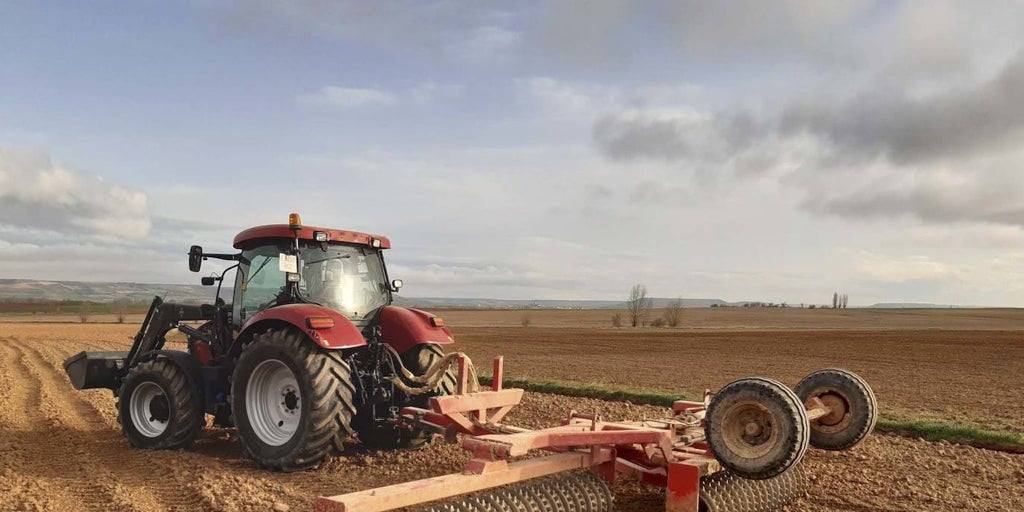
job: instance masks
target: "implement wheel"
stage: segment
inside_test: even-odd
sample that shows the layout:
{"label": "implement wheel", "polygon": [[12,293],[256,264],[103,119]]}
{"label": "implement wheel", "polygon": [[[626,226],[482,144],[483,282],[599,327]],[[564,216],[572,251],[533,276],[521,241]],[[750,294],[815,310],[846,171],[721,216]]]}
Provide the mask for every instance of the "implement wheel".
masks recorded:
{"label": "implement wheel", "polygon": [[295,471],[316,467],[333,452],[341,451],[341,441],[351,434],[350,422],[355,412],[353,379],[350,367],[340,352],[324,350],[306,338],[304,334],[291,329],[273,329],[258,335],[244,349],[236,364],[232,377],[232,391],[231,402],[234,420],[240,438],[250,456],[263,466],[274,470]]}
{"label": "implement wheel", "polygon": [[121,424],[123,434],[134,447],[146,449],[177,449],[189,446],[205,425],[205,414],[200,405],[198,393],[183,370],[168,359],[155,359],[141,363],[131,368],[118,393],[118,420]]}
{"label": "implement wheel", "polygon": [[864,439],[874,427],[877,419],[877,400],[869,385],[859,376],[849,371],[838,368],[830,368],[817,371],[808,375],[797,384],[795,392],[804,403],[811,398],[817,398],[831,410],[830,414],[817,419],[810,424],[811,431],[810,444],[816,448],[835,451],[849,449]]}
{"label": "implement wheel", "polygon": [[798,462],[806,451],[809,440],[809,425],[805,410],[797,395],[780,383],[771,379],[757,377],[738,380],[726,385],[713,397],[707,410],[705,423],[706,437],[710,448],[722,466],[746,479],[766,479],[781,474]]}

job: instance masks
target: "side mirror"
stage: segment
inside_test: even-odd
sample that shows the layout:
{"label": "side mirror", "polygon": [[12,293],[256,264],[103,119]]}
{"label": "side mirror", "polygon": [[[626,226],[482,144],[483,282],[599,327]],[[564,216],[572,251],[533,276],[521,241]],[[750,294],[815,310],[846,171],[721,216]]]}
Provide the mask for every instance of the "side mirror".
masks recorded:
{"label": "side mirror", "polygon": [[197,245],[192,245],[188,254],[189,256],[189,267],[190,271],[195,272],[200,272],[203,256],[203,251],[201,246]]}
{"label": "side mirror", "polygon": [[396,279],[391,282],[391,291],[396,292],[400,290],[403,286],[403,281],[400,279]]}
{"label": "side mirror", "polygon": [[219,279],[218,277],[211,276],[201,277],[201,282],[203,286],[211,286],[215,284]]}

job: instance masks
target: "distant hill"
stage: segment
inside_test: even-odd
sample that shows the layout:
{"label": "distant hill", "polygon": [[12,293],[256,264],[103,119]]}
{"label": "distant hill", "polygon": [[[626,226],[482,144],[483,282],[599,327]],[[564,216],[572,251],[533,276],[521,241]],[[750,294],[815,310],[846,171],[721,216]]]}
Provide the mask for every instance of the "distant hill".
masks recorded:
{"label": "distant hill", "polygon": [[[135,302],[147,302],[157,295],[176,302],[191,303],[212,302],[216,288],[199,285],[155,284],[141,283],[120,283],[65,281],[44,281],[13,279],[0,279],[0,301],[69,301],[114,302],[118,301]],[[231,296],[230,286],[222,290],[222,296]]]}
{"label": "distant hill", "polygon": [[928,303],[877,303],[867,307],[867,308],[890,309],[940,309],[963,308],[969,308],[973,306],[947,305]]}
{"label": "distant hill", "polygon": [[[63,281],[51,281],[16,279],[0,279],[0,301],[30,301],[149,302],[155,294],[174,301],[189,303],[211,302],[216,288],[197,285]],[[395,304],[408,307],[487,309],[625,309],[626,301],[572,300],[517,300],[474,298],[445,298],[429,297],[415,298],[396,295]],[[681,299],[683,307],[692,308],[719,306],[742,306],[744,302],[728,302],[718,299]],[[653,307],[662,308],[677,299],[667,298],[651,298]],[[233,290],[226,285],[221,296],[230,297]]]}

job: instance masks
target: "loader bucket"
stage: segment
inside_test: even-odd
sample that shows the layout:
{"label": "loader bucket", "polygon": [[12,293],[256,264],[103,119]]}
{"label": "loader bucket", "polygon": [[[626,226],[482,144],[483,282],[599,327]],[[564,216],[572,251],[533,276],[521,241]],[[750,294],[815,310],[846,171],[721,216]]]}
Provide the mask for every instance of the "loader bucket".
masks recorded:
{"label": "loader bucket", "polygon": [[116,389],[118,385],[117,378],[124,367],[128,352],[81,352],[67,358],[64,363],[64,367],[73,386],[77,389]]}

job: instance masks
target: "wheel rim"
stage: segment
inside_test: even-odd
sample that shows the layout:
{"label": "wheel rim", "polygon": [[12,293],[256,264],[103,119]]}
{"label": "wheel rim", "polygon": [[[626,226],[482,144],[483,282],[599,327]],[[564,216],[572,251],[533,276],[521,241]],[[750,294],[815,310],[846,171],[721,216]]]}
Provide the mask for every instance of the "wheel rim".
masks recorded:
{"label": "wheel rim", "polygon": [[301,417],[302,399],[295,375],[289,367],[279,360],[273,359],[260,363],[253,371],[246,386],[245,401],[247,415],[253,431],[262,442],[272,446],[280,446],[289,441],[298,429]]}
{"label": "wheel rim", "polygon": [[159,385],[148,380],[138,385],[132,393],[129,406],[129,411],[132,423],[141,435],[152,438],[160,436],[167,428],[170,414],[167,396]]}
{"label": "wheel rim", "polygon": [[821,400],[824,405],[830,409],[830,414],[820,418],[811,426],[820,432],[831,434],[843,431],[852,423],[853,416],[850,412],[852,408],[850,401],[847,397],[841,390],[834,388],[828,388],[821,390],[816,390],[815,396]]}
{"label": "wheel rim", "polygon": [[779,439],[779,430],[777,424],[777,420],[771,410],[759,403],[753,402],[741,402],[734,405],[724,413],[722,425],[724,442],[732,451],[745,458],[754,459],[762,457],[769,453],[777,446]]}

